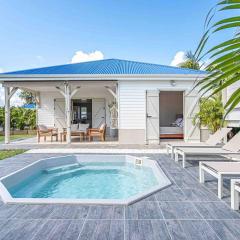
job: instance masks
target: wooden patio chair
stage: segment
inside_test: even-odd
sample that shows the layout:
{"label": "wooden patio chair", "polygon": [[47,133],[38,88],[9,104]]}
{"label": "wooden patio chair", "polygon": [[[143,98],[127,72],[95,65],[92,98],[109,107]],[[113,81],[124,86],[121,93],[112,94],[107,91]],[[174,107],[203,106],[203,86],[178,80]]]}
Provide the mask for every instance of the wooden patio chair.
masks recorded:
{"label": "wooden patio chair", "polygon": [[88,132],[87,132],[89,140],[90,142],[93,138],[94,137],[99,137],[101,141],[105,141],[106,128],[106,124],[105,123],[103,124],[98,128],[92,128],[88,129]]}
{"label": "wooden patio chair", "polygon": [[48,128],[47,126],[43,125],[39,125],[38,124],[37,129],[38,142],[40,142],[40,138],[43,137],[44,137],[44,141],[46,141],[46,137],[49,136],[51,137],[51,142],[53,141],[53,137],[56,137],[56,141],[58,141],[58,129],[56,128]]}

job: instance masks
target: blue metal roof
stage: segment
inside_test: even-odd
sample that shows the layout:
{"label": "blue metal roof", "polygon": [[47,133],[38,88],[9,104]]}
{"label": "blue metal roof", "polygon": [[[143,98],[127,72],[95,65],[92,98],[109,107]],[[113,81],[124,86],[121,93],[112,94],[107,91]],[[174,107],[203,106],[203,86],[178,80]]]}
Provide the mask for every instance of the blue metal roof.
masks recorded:
{"label": "blue metal roof", "polygon": [[114,59],[105,59],[107,60],[102,60],[86,62],[71,64],[62,65],[33,69],[17,71],[14,72],[4,73],[9,75],[14,74],[45,74],[206,74],[206,72],[204,71],[195,70],[162,65],[140,62],[133,61]]}

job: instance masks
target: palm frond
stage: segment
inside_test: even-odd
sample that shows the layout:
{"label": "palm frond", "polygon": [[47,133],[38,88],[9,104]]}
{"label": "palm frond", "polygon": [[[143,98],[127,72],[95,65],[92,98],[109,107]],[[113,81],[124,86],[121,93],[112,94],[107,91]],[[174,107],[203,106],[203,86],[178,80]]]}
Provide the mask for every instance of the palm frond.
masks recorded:
{"label": "palm frond", "polygon": [[234,10],[240,9],[240,4],[231,4],[229,5],[224,7],[219,10],[221,11],[228,10],[232,10],[236,9]]}
{"label": "palm frond", "polygon": [[[236,10],[240,10],[240,0],[226,0],[222,1],[219,1],[215,7],[210,10],[205,21],[205,26],[208,27],[202,37],[195,53],[195,59],[203,59],[207,57],[209,58],[210,62],[205,69],[210,72],[206,77],[198,82],[195,87],[197,87],[202,94],[210,93],[210,96],[220,92],[235,83],[240,81],[240,15],[233,16],[219,20],[213,23],[213,16],[223,11],[234,12],[235,14]],[[206,51],[206,46],[210,38],[215,36],[215,33],[224,33],[229,30],[233,30],[233,37],[227,41],[221,42],[215,46]],[[227,114],[234,109],[240,101],[240,91],[238,88],[232,95],[227,102],[225,106],[227,109]]]}
{"label": "palm frond", "polygon": [[223,0],[225,1],[220,1],[217,5],[229,4],[240,3],[240,0]]}

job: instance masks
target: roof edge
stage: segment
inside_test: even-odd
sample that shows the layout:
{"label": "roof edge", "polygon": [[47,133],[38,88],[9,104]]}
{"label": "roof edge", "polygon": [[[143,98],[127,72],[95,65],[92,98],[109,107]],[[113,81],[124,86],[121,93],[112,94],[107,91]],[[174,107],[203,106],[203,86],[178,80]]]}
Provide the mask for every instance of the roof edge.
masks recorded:
{"label": "roof edge", "polygon": [[21,75],[17,74],[15,75],[1,74],[0,77],[0,82],[9,82],[16,81],[20,82],[33,81],[49,81],[47,80],[56,81],[92,81],[98,80],[107,81],[111,81],[132,80],[192,80],[201,79],[205,78],[208,74],[123,74],[68,74],[38,74],[31,75],[27,74],[25,75],[21,74]]}

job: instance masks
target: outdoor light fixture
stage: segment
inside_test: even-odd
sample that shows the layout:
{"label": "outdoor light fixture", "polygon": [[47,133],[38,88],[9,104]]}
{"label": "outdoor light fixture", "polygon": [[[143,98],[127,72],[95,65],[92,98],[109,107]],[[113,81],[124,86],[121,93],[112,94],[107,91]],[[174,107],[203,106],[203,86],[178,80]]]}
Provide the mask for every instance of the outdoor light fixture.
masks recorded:
{"label": "outdoor light fixture", "polygon": [[175,87],[176,86],[176,82],[173,80],[170,81],[171,86]]}

